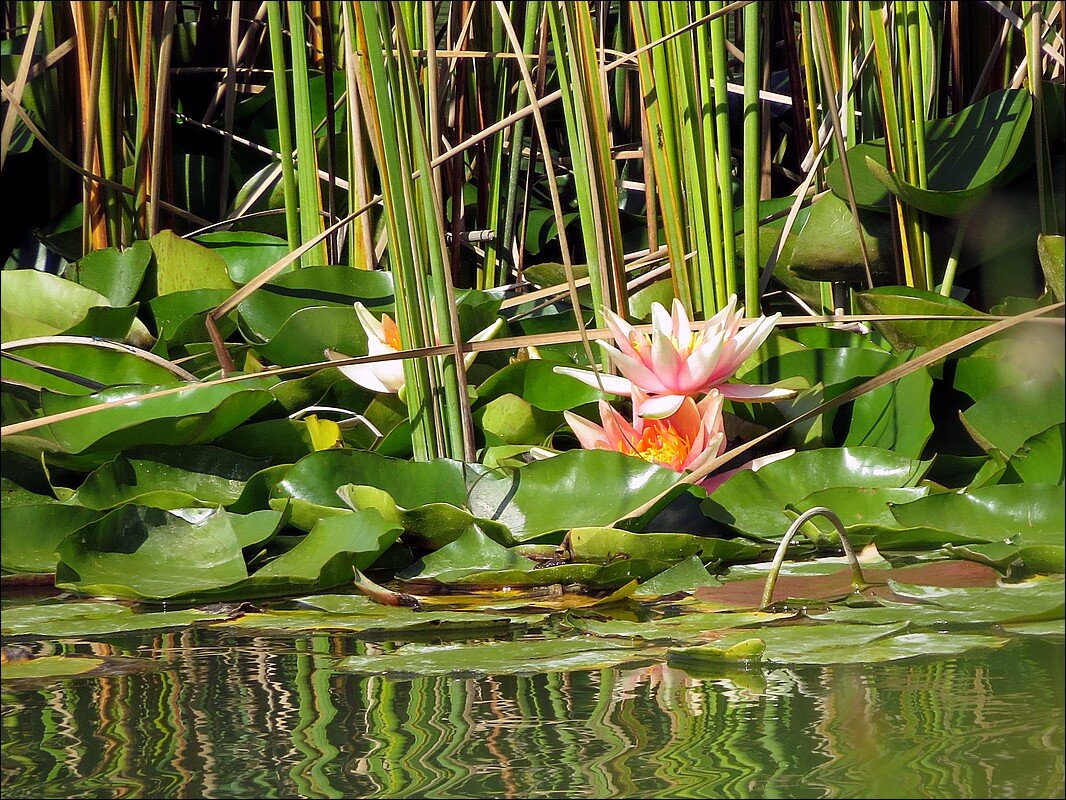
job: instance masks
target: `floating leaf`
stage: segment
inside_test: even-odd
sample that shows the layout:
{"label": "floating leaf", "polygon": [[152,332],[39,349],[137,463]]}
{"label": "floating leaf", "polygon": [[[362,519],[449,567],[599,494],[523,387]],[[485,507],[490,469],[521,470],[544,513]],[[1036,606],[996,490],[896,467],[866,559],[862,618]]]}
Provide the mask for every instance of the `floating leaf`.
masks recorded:
{"label": "floating leaf", "polygon": [[[627,527],[639,528],[674,496],[686,488],[679,480],[678,473],[635,457],[603,450],[574,450],[506,472],[491,472],[471,486],[467,507],[479,518],[495,520],[507,526],[520,543],[540,536],[573,528],[609,525],[625,519]],[[655,507],[637,519],[629,519],[641,505],[664,492],[667,493]]]}
{"label": "floating leaf", "polygon": [[99,518],[100,514],[94,510],[61,504],[53,497],[32,493],[4,478],[0,508],[0,528],[4,532],[0,539],[0,565],[6,571],[20,573],[50,573],[55,571],[57,558],[54,554],[58,544],[73,531]]}
{"label": "floating leaf", "polygon": [[136,613],[127,606],[105,602],[65,602],[42,605],[9,607],[4,610],[2,628],[4,636],[30,635],[46,639],[79,638],[173,627],[186,627],[192,624],[223,619],[230,615],[225,612],[207,612],[193,609],[160,612]]}
{"label": "floating leaf", "polygon": [[[996,570],[980,564],[962,561],[950,561],[891,569],[863,568],[866,588],[861,592],[868,596],[892,596],[886,587],[888,579],[938,586],[996,586],[1000,576]],[[774,593],[775,604],[782,602],[787,598],[803,600],[836,600],[856,594],[850,569],[842,568],[828,574],[796,575],[780,575]],[[699,587],[694,594],[697,601],[717,610],[757,609],[760,605],[765,582],[765,577],[730,580],[718,586]]]}
{"label": "floating leaf", "polygon": [[932,348],[984,327],[990,322],[988,316],[955,299],[944,297],[934,292],[914,288],[894,286],[882,286],[855,294],[858,304],[863,313],[872,315],[935,316],[972,316],[977,321],[955,320],[897,320],[873,322],[874,328],[885,336],[897,351],[904,351],[919,347]]}
{"label": "floating leaf", "polygon": [[[180,392],[105,408],[94,413],[49,425],[48,432],[67,453],[115,451],[143,445],[178,445],[206,443],[231,430],[274,400],[267,389],[273,382],[265,377],[236,383],[199,385],[190,383]],[[85,397],[69,397],[47,393],[42,394],[42,410],[49,415],[93,405],[104,405],[119,399],[147,394],[176,385],[166,385],[110,388]]]}
{"label": "floating leaf", "polygon": [[0,271],[0,338],[3,342],[59,334],[100,336],[105,338],[124,339],[135,345],[150,344],[151,337],[142,323],[135,318],[136,306],[113,308],[105,296],[93,290],[57,276],[31,269]]}
{"label": "floating leaf", "polygon": [[[884,139],[872,140],[850,148],[846,153],[855,198],[860,207],[886,208],[889,190],[906,203],[927,212],[944,216],[961,216],[983,199],[992,188],[1007,181],[1031,163],[1032,153],[1023,148],[1023,158],[1016,158],[1027,128],[1032,106],[1029,91],[1024,89],[1004,89],[990,94],[954,115],[925,123],[926,159],[929,166],[926,188],[919,188],[887,170],[887,154]],[[834,193],[841,198],[847,198],[842,167],[836,162],[827,169],[827,180]]]}
{"label": "floating leaf", "polygon": [[988,542],[1018,537],[1016,541],[1025,544],[1062,544],[1062,533],[1066,525],[1063,487],[1037,484],[1010,484],[990,486],[961,493],[952,492],[933,495],[903,505],[891,506],[892,513],[902,526],[933,528],[983,538]]}
{"label": "floating leaf", "polygon": [[903,457],[886,450],[859,447],[803,451],[765,466],[756,472],[748,470],[732,475],[702,506],[704,512],[713,519],[728,525],[749,537],[773,539],[781,537],[792,523],[785,510],[789,504],[814,492],[836,487],[887,488],[914,487],[921,479],[931,463]]}
{"label": "floating leaf", "polygon": [[555,373],[553,368],[561,362],[538,359],[531,359],[511,364],[495,372],[477,388],[478,403],[485,403],[508,394],[517,395],[535,408],[545,411],[560,411],[572,409],[584,404],[596,402],[601,395],[597,390],[569,376]]}
{"label": "floating leaf", "polygon": [[239,498],[248,479],[267,464],[263,461],[247,458],[217,447],[199,446],[153,447],[130,450],[92,472],[66,503],[104,511],[126,503],[165,509],[228,506]]}
{"label": "floating leaf", "polygon": [[192,523],[160,509],[126,505],[79,529],[60,543],[56,583],[61,588],[89,595],[152,600],[164,600],[180,595],[193,594],[231,585],[248,577],[240,545],[228,514],[219,511],[200,523]]}
{"label": "floating leaf", "polygon": [[540,641],[530,640],[489,642],[480,644],[436,645],[408,644],[390,652],[371,656],[352,656],[339,662],[338,671],[367,674],[407,674],[430,675],[481,674],[532,674],[609,668],[630,661],[651,660],[658,654],[646,648],[636,649],[609,642],[584,639],[553,639]]}
{"label": "floating leaf", "polygon": [[29,680],[74,676],[89,672],[106,663],[103,659],[77,656],[43,656],[43,657],[9,661],[4,664],[2,674],[4,681]]}
{"label": "floating leaf", "polygon": [[230,278],[240,285],[248,282],[287,255],[291,251],[285,239],[258,232],[244,231],[220,231],[205,234],[195,237],[194,241],[214,252],[224,260]]}
{"label": "floating leaf", "polygon": [[962,418],[967,429],[982,448],[1010,459],[1029,438],[1066,421],[1066,398],[1062,378],[1036,378],[1020,384],[1004,386],[989,392],[963,413]]}
{"label": "floating leaf", "polygon": [[114,247],[91,251],[68,269],[67,276],[81,285],[91,289],[106,297],[112,306],[128,306],[137,296],[153,254],[150,244],[145,241],[136,241],[124,250]]}
{"label": "floating leaf", "polygon": [[681,593],[690,593],[702,586],[718,585],[720,581],[709,573],[698,556],[691,556],[638,586],[633,593],[634,598],[645,600]]}
{"label": "floating leaf", "polygon": [[85,338],[70,338],[66,340],[55,338],[31,345],[19,347],[11,352],[19,357],[53,369],[42,369],[7,358],[1,360],[3,379],[66,394],[82,395],[91,393],[100,386],[135,384],[153,385],[174,381],[177,370],[158,361],[142,351],[115,349],[108,343]]}
{"label": "floating leaf", "polygon": [[1039,234],[1037,241],[1037,251],[1047,284],[1057,302],[1062,302],[1064,297],[1064,276],[1066,276],[1066,238],[1061,235]]}
{"label": "floating leaf", "polygon": [[182,291],[198,289],[218,289],[235,290],[236,286],[229,277],[224,260],[215,252],[193,241],[184,239],[169,230],[162,230],[148,240],[154,254],[154,264],[148,275],[148,291],[150,298]]}

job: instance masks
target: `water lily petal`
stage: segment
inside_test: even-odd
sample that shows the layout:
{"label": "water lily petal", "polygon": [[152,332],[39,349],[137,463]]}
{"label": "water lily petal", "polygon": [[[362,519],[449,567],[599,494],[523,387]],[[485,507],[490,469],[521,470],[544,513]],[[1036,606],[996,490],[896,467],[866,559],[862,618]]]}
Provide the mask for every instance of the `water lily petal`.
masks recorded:
{"label": "water lily petal", "polygon": [[611,449],[606,432],[603,428],[584,418],[569,411],[564,411],[564,418],[584,449]]}
{"label": "water lily petal", "polygon": [[647,419],[663,419],[669,417],[678,411],[687,398],[683,395],[670,394],[651,397],[634,405],[637,416]]}
{"label": "water lily petal", "polygon": [[646,344],[648,338],[618,315],[608,309],[604,309],[604,321],[614,337],[620,350],[630,356],[636,358],[641,358],[642,344]]}
{"label": "water lily petal", "polygon": [[597,374],[591,371],[572,367],[554,366],[553,372],[571,377],[593,388],[600,389],[602,384],[602,390],[610,394],[623,396],[630,395],[633,389],[633,383],[628,379],[622,376],[609,375],[605,373],[599,373],[597,381]]}
{"label": "water lily petal", "polygon": [[736,383],[738,384],[722,384],[717,387],[724,397],[743,402],[772,402],[793,397],[797,394],[796,390],[767,386]]}
{"label": "water lily petal", "polygon": [[354,307],[360,323],[370,339],[375,339],[382,342],[385,340],[385,333],[382,323],[360,302],[355,302]]}
{"label": "water lily petal", "polygon": [[599,344],[622,374],[635,385],[648,392],[658,393],[670,391],[670,387],[661,379],[659,375],[641,360],[628,356],[609,344],[601,340]]}

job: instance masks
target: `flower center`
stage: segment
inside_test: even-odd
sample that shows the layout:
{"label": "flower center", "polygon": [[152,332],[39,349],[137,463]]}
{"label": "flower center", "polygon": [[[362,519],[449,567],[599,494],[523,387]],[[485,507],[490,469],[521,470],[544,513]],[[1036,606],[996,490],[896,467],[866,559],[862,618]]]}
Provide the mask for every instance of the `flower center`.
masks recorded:
{"label": "flower center", "polygon": [[680,472],[691,449],[691,442],[673,427],[658,420],[647,421],[640,439],[633,444],[635,454],[647,461],[659,464]]}

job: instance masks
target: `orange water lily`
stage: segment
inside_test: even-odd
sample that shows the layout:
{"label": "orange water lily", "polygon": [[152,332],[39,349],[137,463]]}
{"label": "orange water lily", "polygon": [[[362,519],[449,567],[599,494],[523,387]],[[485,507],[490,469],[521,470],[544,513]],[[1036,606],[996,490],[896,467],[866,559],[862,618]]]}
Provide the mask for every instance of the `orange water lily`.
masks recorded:
{"label": "orange water lily", "polygon": [[[697,404],[692,398],[685,398],[675,413],[666,418],[646,419],[634,413],[632,424],[605,401],[601,400],[599,407],[602,426],[570,412],[564,412],[566,420],[584,449],[612,450],[636,456],[679,472],[696,469],[723,452],[726,446],[722,410],[722,396],[716,391],[712,391]],[[634,395],[634,409],[647,398],[638,391]]]}
{"label": "orange water lily", "polygon": [[[406,386],[402,359],[397,359],[361,364],[353,364],[339,367],[340,371],[353,382],[371,391],[396,394]],[[355,302],[354,307],[360,323],[367,337],[367,356],[374,356],[397,353],[403,350],[399,329],[395,321],[387,314],[383,314],[380,321],[361,303]],[[484,341],[492,338],[502,327],[503,321],[497,318],[491,325],[472,337],[470,341]],[[326,350],[327,358],[334,360],[348,357],[331,350]],[[477,354],[472,353],[465,355],[464,362],[468,368]]]}
{"label": "orange water lily", "polygon": [[650,337],[610,311],[605,312],[606,321],[618,347],[599,341],[622,376],[597,375],[591,371],[557,366],[556,371],[613,394],[628,395],[638,388],[646,397],[636,409],[639,416],[652,419],[669,417],[681,408],[686,397],[693,397],[716,389],[726,398],[749,402],[773,401],[794,396],[794,391],[774,387],[726,383],[767,338],[781,315],[759,318],[742,329],[743,310],[736,310],[737,298],[733,295],[726,306],[697,331],[693,330],[683,305],[675,298],[671,314],[659,303],[652,304],[652,331]]}

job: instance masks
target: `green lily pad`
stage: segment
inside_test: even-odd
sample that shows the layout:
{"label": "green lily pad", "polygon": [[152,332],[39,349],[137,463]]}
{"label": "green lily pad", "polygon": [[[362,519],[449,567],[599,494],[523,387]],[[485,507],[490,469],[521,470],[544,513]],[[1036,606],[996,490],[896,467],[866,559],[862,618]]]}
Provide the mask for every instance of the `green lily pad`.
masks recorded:
{"label": "green lily pad", "polygon": [[435,634],[462,635],[472,638],[528,626],[543,621],[546,615],[505,614],[476,611],[455,611],[389,606],[376,603],[365,597],[348,595],[319,595],[300,599],[302,604],[314,606],[316,610],[301,610],[246,614],[227,623],[227,627],[246,628],[269,631],[339,630],[382,638],[392,638],[387,635]]}
{"label": "green lily pad", "polygon": [[2,631],[5,636],[31,635],[38,638],[53,639],[76,638],[176,627],[186,627],[192,624],[223,619],[230,615],[226,612],[207,612],[193,609],[159,612],[136,613],[130,608],[116,603],[98,602],[68,602],[43,605],[9,607],[4,610]]}
{"label": "green lily pad", "polygon": [[321,509],[343,509],[348,508],[337,492],[345,485],[368,486],[384,491],[402,508],[411,509],[431,503],[445,503],[458,508],[466,507],[467,481],[476,481],[488,471],[483,466],[442,459],[422,463],[389,458],[371,452],[337,449],[314,452],[298,461],[272,492],[273,500],[294,500],[294,525],[303,528],[313,524],[317,518],[330,512]]}
{"label": "green lily pad", "polygon": [[638,558],[668,562],[678,562],[704,552],[704,545],[715,541],[684,533],[632,533],[612,528],[575,528],[568,532],[567,540],[573,560],[578,562],[607,563],[623,558]]}
{"label": "green lily pad", "polygon": [[103,659],[73,656],[45,656],[43,657],[12,661],[4,664],[2,672],[2,680],[8,681],[66,677],[87,673],[106,663]]}
{"label": "green lily pad", "polygon": [[345,485],[336,490],[341,499],[353,509],[373,508],[386,519],[397,522],[403,526],[406,537],[412,543],[431,550],[436,550],[454,541],[473,527],[500,544],[507,546],[515,545],[515,541],[506,527],[494,522],[478,519],[462,508],[446,503],[429,503],[409,509],[400,508],[387,492],[372,486]]}
{"label": "green lily pad", "polygon": [[[524,542],[544,535],[579,527],[592,527],[608,525],[624,520],[626,527],[639,529],[675,496],[686,488],[679,480],[678,473],[635,457],[602,450],[574,450],[506,472],[488,473],[471,486],[467,507],[480,518],[498,521],[509,528],[517,541]],[[641,505],[664,492],[665,496],[650,510],[637,518],[632,517]]]}
{"label": "green lily pad", "polygon": [[508,393],[494,399],[474,412],[474,422],[484,435],[486,444],[490,446],[511,445],[529,445],[542,446],[548,444],[556,430],[562,426],[564,420],[562,413],[542,411],[517,395]]}
{"label": "green lily pad", "polygon": [[216,447],[202,446],[155,447],[130,450],[94,471],[65,502],[69,504],[100,510],[107,510],[126,503],[165,509],[228,506],[240,497],[246,480],[267,465],[265,461],[250,459]]}
{"label": "green lily pad", "polygon": [[566,671],[602,669],[632,661],[653,660],[658,654],[648,648],[636,649],[611,642],[582,639],[554,639],[541,641],[528,640],[487,642],[482,644],[458,644],[436,645],[408,644],[387,653],[370,656],[353,656],[338,662],[338,671],[366,674],[401,674],[436,675],[471,674],[537,674]]}
{"label": "green lily pad", "polygon": [[710,574],[699,557],[694,555],[678,563],[641,584],[634,590],[633,597],[637,599],[651,599],[681,593],[690,593],[700,586],[717,585],[721,582]]}
{"label": "green lily pad", "polygon": [[215,252],[193,241],[184,239],[169,230],[163,230],[148,239],[154,255],[154,263],[148,272],[148,294],[152,297],[194,289],[223,289],[233,291],[237,288],[228,275],[225,261]]}
{"label": "green lily pad", "polygon": [[224,260],[230,279],[239,284],[247,283],[287,255],[291,251],[285,239],[258,232],[246,231],[220,231],[205,234],[195,237],[194,241],[212,251]]}
{"label": "green lily pad", "polygon": [[158,601],[224,587],[247,578],[248,574],[230,515],[219,511],[199,523],[192,523],[161,509],[126,505],[79,529],[59,543],[56,585],[68,590],[90,595]]}
{"label": "green lily pad", "polygon": [[153,255],[151,245],[145,241],[136,241],[124,250],[114,247],[91,251],[67,270],[67,276],[81,285],[91,289],[106,297],[113,306],[126,306],[133,302],[138,293]]}
{"label": "green lily pad", "polygon": [[872,323],[877,331],[886,337],[897,351],[904,351],[919,347],[932,348],[984,327],[990,322],[988,316],[955,299],[944,297],[934,292],[914,288],[893,286],[883,286],[855,294],[858,304],[863,313],[872,315],[957,316],[975,317],[975,321],[959,320],[942,320],[882,321]]}
{"label": "green lily pad", "polygon": [[[721,631],[760,626],[767,623],[792,617],[792,613],[746,612],[697,612],[685,611],[679,615],[643,621],[619,620],[612,619],[602,620],[581,616],[577,613],[569,613],[565,619],[568,625],[584,633],[603,638],[639,639],[677,643],[694,643],[705,642]],[[749,630],[749,635],[756,636],[755,632]]]}
{"label": "green lily pad", "polygon": [[756,472],[748,470],[733,475],[702,504],[702,509],[708,516],[733,528],[743,535],[758,539],[776,539],[783,535],[792,522],[785,512],[789,504],[814,492],[837,487],[890,488],[914,487],[922,478],[931,463],[903,457],[886,450],[859,447],[803,451],[765,466]]}
{"label": "green lily pad", "polygon": [[1064,277],[1066,277],[1066,237],[1060,235],[1040,234],[1037,240],[1037,251],[1046,282],[1057,302],[1062,302],[1064,297]]}
{"label": "green lily pad", "polygon": [[1063,487],[1037,484],[1008,484],[989,486],[960,494],[952,492],[932,495],[903,505],[890,505],[892,513],[903,526],[914,527],[920,526],[982,537],[988,542],[1014,538],[1015,543],[1035,545],[1044,544],[1062,544],[1062,534],[1066,526]]}
{"label": "green lily pad", "polygon": [[[1024,89],[1005,89],[990,94],[952,116],[926,123],[926,159],[929,166],[927,188],[919,188],[887,170],[887,151],[884,139],[872,140],[850,148],[847,154],[856,202],[866,208],[886,208],[889,190],[909,205],[932,214],[955,217],[963,215],[983,199],[992,188],[1007,181],[1031,163],[1031,150],[1022,149],[1022,158],[1016,158],[1025,135],[1032,108],[1030,93]],[[847,197],[842,168],[838,161],[827,169],[827,180],[834,193],[841,198]]]}
{"label": "green lily pad", "polygon": [[86,395],[103,386],[138,384],[149,385],[166,383],[175,379],[175,372],[136,351],[115,350],[93,339],[73,338],[66,341],[50,341],[18,348],[13,354],[51,369],[42,369],[6,358],[0,361],[4,381],[12,381],[65,394]]}
{"label": "green lily pad", "polygon": [[150,343],[151,337],[142,323],[136,319],[136,306],[112,307],[108,298],[92,289],[50,274],[30,269],[0,271],[0,341],[6,342],[15,340],[60,334],[99,336],[105,338],[124,339],[138,346]]}
{"label": "green lily pad", "polygon": [[974,439],[987,451],[1010,459],[1029,438],[1066,421],[1066,397],[1063,380],[1059,378],[1044,379],[1036,378],[1020,384],[1004,386],[988,393],[962,414],[964,424]]}
{"label": "green lily pad", "polygon": [[1019,478],[1022,483],[1039,483],[1062,484],[1064,480],[1064,469],[1066,445],[1066,425],[1058,424],[1028,438],[1010,459],[1008,463],[1009,470]]}
{"label": "green lily pad", "polygon": [[[795,625],[761,629],[756,632],[746,630],[725,632],[713,645],[719,648],[726,648],[758,638],[766,644],[762,663],[775,664],[867,664],[921,657],[943,657],[964,653],[974,649],[1002,647],[1008,641],[1001,637],[971,634],[901,633],[906,625],[889,625],[877,626],[835,623],[820,625]],[[690,657],[695,654],[686,651],[685,655]]]}
{"label": "green lily pad", "polygon": [[[52,424],[47,428],[51,436],[66,452],[72,453],[117,451],[143,445],[181,445],[206,443],[233,429],[273,401],[268,389],[272,381],[266,378],[254,378],[237,383],[200,385],[189,383],[181,392],[106,408],[88,415]],[[49,415],[93,405],[105,405],[116,400],[146,394],[180,384],[111,388],[83,397],[69,397],[45,392],[42,396],[42,410]]]}
{"label": "green lily pad", "polygon": [[0,538],[0,565],[6,571],[18,573],[50,573],[55,571],[57,558],[54,554],[57,545],[73,531],[99,518],[100,514],[90,509],[63,505],[53,497],[32,493],[4,478],[3,482],[0,524],[3,534]]}
{"label": "green lily pad", "polygon": [[[352,305],[358,300],[375,312],[391,310],[393,299],[392,277],[387,272],[327,267],[306,267],[280,276],[259,289],[241,305],[239,310],[242,329],[255,341],[268,341],[276,338],[288,320],[296,314],[307,309],[325,307],[344,308],[351,312],[351,324],[362,332]],[[339,341],[323,344],[345,352]],[[322,360],[320,351],[316,360]]]}
{"label": "green lily pad", "polygon": [[554,412],[572,409],[584,404],[597,402],[601,394],[597,390],[569,376],[555,373],[553,368],[561,362],[538,359],[531,359],[511,364],[495,372],[477,388],[478,403],[486,403],[508,394],[516,395],[538,410]]}
{"label": "green lily pad", "polygon": [[[154,319],[159,340],[155,349],[159,353],[165,348],[196,342],[209,342],[209,334],[205,323],[207,314],[226,300],[232,292],[226,289],[189,289],[158,296],[149,301],[149,305]],[[218,319],[216,323],[223,340],[235,330],[235,324],[229,316]]]}

